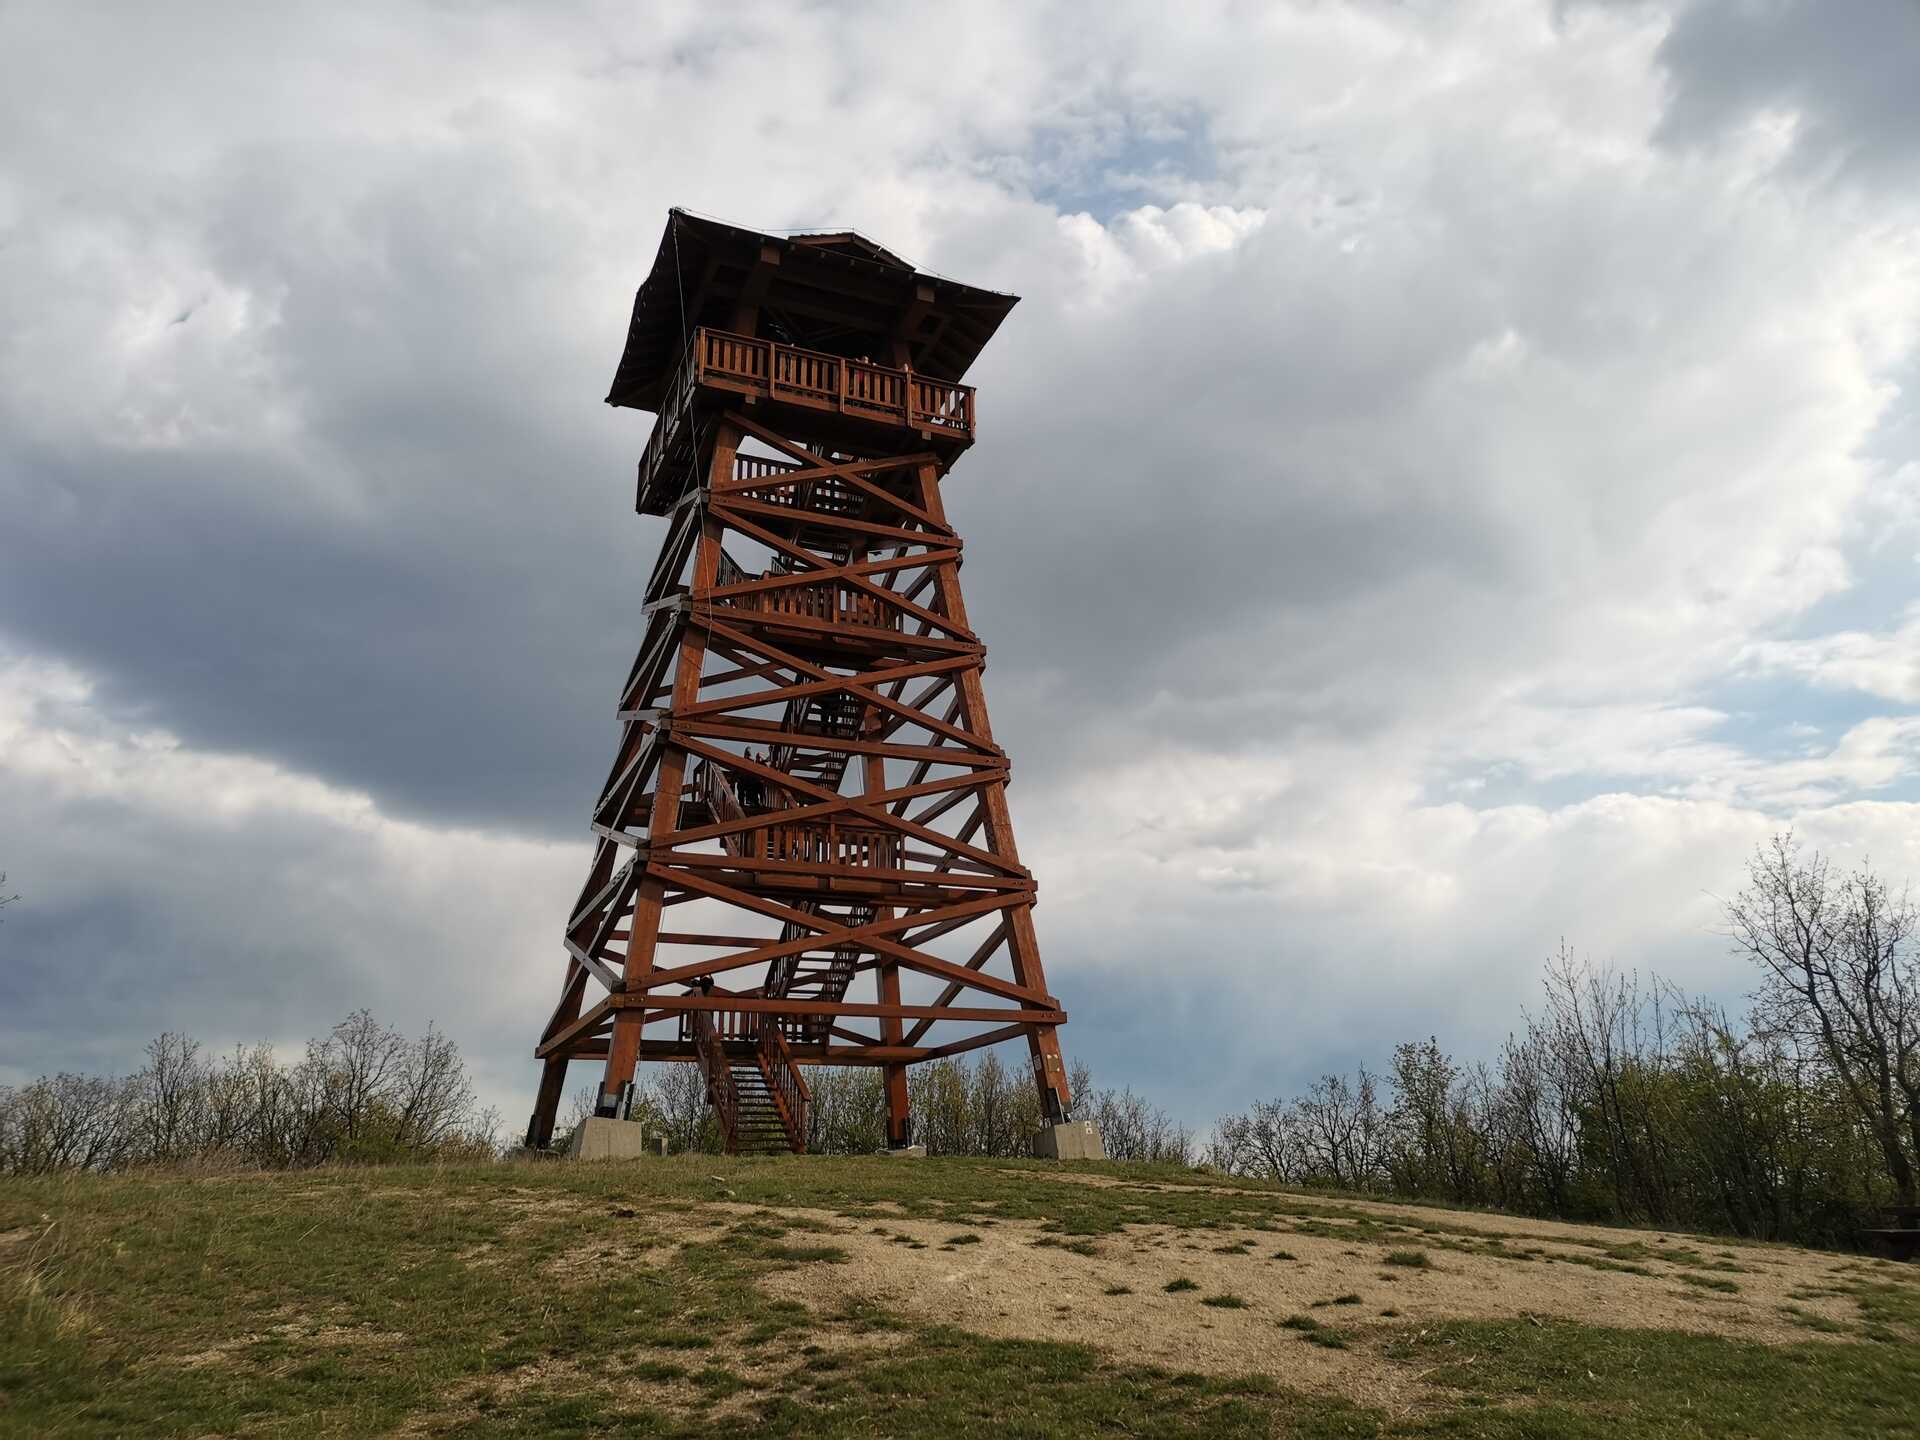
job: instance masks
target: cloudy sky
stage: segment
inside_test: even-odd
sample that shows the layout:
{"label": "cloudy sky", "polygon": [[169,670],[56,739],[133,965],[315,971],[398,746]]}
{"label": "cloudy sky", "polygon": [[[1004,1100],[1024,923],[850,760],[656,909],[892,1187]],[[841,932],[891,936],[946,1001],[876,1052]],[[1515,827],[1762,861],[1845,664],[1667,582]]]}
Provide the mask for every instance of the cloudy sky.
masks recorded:
{"label": "cloudy sky", "polygon": [[1070,1053],[1196,1122],[1430,1032],[1468,1056],[1499,1042],[1558,943],[1735,999],[1746,981],[1714,929],[1752,843],[1786,823],[1834,854],[1920,877],[1920,2],[1435,0],[1159,5],[863,5],[130,5],[0,2],[0,865],[22,898],[0,922],[0,1084],[56,1068],[126,1068],[155,1031],[293,1044],[361,1004],[410,1029],[438,1022],[516,1124],[530,1103],[534,1032],[548,1011],[659,523],[629,509],[649,417],[600,404],[669,205],[764,228],[855,227],[928,268],[1027,297],[978,365],[983,437],[948,483],[1025,858],[1041,879],[1040,934]]}

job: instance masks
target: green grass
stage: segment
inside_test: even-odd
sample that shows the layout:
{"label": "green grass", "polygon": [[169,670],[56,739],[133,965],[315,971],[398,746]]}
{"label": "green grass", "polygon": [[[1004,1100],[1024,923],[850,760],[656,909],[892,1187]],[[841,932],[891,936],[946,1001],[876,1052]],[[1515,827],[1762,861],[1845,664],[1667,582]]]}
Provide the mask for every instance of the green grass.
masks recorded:
{"label": "green grass", "polygon": [[[1036,1223],[1068,1251],[1133,1225],[1168,1225],[1217,1250],[1228,1234],[1267,1227],[1332,1233],[1374,1255],[1409,1228],[1314,1197],[1172,1169],[1075,1165],[1119,1180],[1111,1186],[1043,1183],[1061,1169],[1022,1162],[700,1158],[630,1165],[406,1168],[267,1176],[128,1176],[0,1182],[0,1436],[477,1434],[695,1436],[719,1429],[770,1436],[1292,1436],[1310,1440],[1428,1437],[1549,1440],[1907,1435],[1920,1408],[1920,1289],[1896,1269],[1853,1267],[1821,1291],[1859,1309],[1860,1327],[1794,1314],[1814,1334],[1787,1346],[1526,1320],[1409,1322],[1387,1314],[1340,1331],[1300,1315],[1276,1323],[1359,1364],[1397,1367],[1428,1399],[1390,1414],[1255,1376],[1200,1376],[1134,1362],[1121,1342],[1111,1352],[1035,1339],[994,1339],[914,1319],[857,1296],[809,1304],[769,1297],[775,1275],[798,1271],[803,1295],[836,1275],[869,1224],[926,1223],[962,1245],[961,1227]],[[1726,1286],[1723,1257],[1635,1240],[1588,1248],[1604,1268],[1689,1266],[1680,1276]],[[1426,1250],[1458,1249],[1459,1228],[1440,1218],[1420,1227]],[[1251,1323],[1218,1294],[1219,1326]],[[1317,1305],[1359,1305],[1353,1293]]]}
{"label": "green grass", "polygon": [[1849,1327],[1828,1317],[1808,1311],[1800,1306],[1782,1306],[1783,1313],[1796,1324],[1819,1333],[1838,1334],[1847,1332]]}
{"label": "green grass", "polygon": [[1201,1304],[1212,1307],[1226,1309],[1243,1309],[1248,1308],[1248,1302],[1240,1296],[1230,1293],[1223,1293],[1203,1298]]}
{"label": "green grass", "polygon": [[1771,1440],[1910,1435],[1920,1407],[1920,1366],[1898,1354],[1901,1347],[1825,1342],[1776,1347],[1680,1332],[1617,1330],[1568,1324],[1506,1321],[1440,1323],[1392,1341],[1390,1352],[1428,1372],[1428,1383],[1459,1394],[1481,1394],[1494,1404],[1522,1402],[1525,1411],[1493,1412],[1477,1428],[1457,1431],[1435,1427],[1426,1433],[1505,1437],[1589,1437],[1600,1440],[1677,1435]]}
{"label": "green grass", "polygon": [[1178,1293],[1196,1290],[1200,1288],[1196,1282],[1186,1277],[1179,1277],[1167,1283],[1163,1288],[1166,1293]]}
{"label": "green grass", "polygon": [[1432,1259],[1424,1249],[1393,1249],[1386,1254],[1384,1263],[1390,1266],[1423,1269],[1432,1269]]}
{"label": "green grass", "polygon": [[1735,1282],[1716,1276],[1682,1272],[1676,1277],[1684,1283],[1699,1288],[1724,1293],[1738,1293],[1741,1287]]}
{"label": "green grass", "polygon": [[1570,1263],[1597,1270],[1630,1274],[1646,1277],[1656,1273],[1644,1265],[1595,1256],[1564,1253],[1547,1257],[1549,1263]]}

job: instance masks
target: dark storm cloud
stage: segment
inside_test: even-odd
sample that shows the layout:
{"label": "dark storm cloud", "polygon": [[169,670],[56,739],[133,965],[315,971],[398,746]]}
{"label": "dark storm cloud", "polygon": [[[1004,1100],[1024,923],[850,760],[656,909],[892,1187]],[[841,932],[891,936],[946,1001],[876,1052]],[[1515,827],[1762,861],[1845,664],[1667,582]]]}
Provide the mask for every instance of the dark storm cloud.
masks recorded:
{"label": "dark storm cloud", "polygon": [[[262,755],[378,796],[397,812],[555,828],[578,817],[612,726],[613,692],[637,632],[637,580],[650,536],[629,511],[631,460],[645,439],[646,418],[598,403],[620,343],[619,294],[609,294],[600,331],[556,337],[557,268],[577,239],[521,199],[524,175],[487,156],[321,156],[320,171],[380,170],[374,184],[297,178],[296,155],[253,155],[178,200],[222,285],[240,287],[276,309],[257,358],[298,412],[298,429],[279,447],[207,433],[188,444],[129,445],[99,431],[81,396],[64,433],[21,413],[0,450],[12,498],[0,611],[18,644],[80,663],[104,681],[102,698],[202,746]],[[201,317],[190,307],[153,347],[185,347]]]}
{"label": "dark storm cloud", "polygon": [[1673,103],[1664,117],[1662,135],[1678,144],[1707,139],[1760,116],[1790,114],[1795,120],[1791,153],[1797,165],[1818,176],[1844,176],[1864,184],[1920,182],[1920,7],[1910,0],[1862,0],[1838,5],[1816,0],[1705,0],[1682,8],[1659,52],[1675,83]]}

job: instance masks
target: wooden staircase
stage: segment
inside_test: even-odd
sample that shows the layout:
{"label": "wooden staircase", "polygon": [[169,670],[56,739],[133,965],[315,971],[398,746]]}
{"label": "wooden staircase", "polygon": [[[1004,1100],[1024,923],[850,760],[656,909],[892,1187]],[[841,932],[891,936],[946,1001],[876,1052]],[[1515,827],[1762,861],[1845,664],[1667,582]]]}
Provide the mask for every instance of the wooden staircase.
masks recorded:
{"label": "wooden staircase", "polygon": [[[804,1153],[810,1092],[788,1046],[788,1037],[813,1045],[827,1040],[824,1017],[777,1017],[741,1012],[687,1012],[682,1021],[683,1037],[693,1040],[728,1154]],[[844,780],[849,757],[845,751],[807,747],[806,737],[857,738],[865,718],[866,702],[836,691],[789,701],[780,729],[794,738],[771,745],[766,764],[837,794]],[[855,943],[787,955],[772,963],[758,996],[835,1002],[845,997],[865,950]],[[693,794],[707,821],[733,821],[758,813],[773,816],[794,802],[780,786],[759,787],[748,795],[714,762],[703,761],[693,777]],[[813,493],[805,497],[806,508],[858,510],[865,499],[851,491],[845,495]],[[722,550],[718,585],[738,584],[752,578]],[[876,913],[871,905],[850,905],[844,920],[851,928],[870,923]],[[736,833],[722,841],[729,853],[743,854],[758,842],[749,833]],[[812,932],[789,920],[780,935],[783,941],[797,940]],[[824,913],[820,902],[808,900],[796,905],[811,914]]]}
{"label": "wooden staircase", "polygon": [[734,1061],[730,1066],[736,1098],[734,1130],[728,1150],[735,1154],[803,1153],[805,1136],[793,1136],[775,1097],[757,1063],[749,1061]]}
{"label": "wooden staircase", "polygon": [[[857,738],[865,713],[865,702],[839,691],[789,701],[781,730],[794,735],[848,739]],[[771,747],[768,762],[774,767],[837,793],[843,780],[849,755],[843,750],[808,749],[796,741],[784,741]]]}
{"label": "wooden staircase", "polygon": [[[845,944],[784,956],[770,965],[762,991],[768,997],[837,1002],[845,997],[865,950],[859,944]],[[828,1027],[823,1016],[799,1017],[795,1038],[807,1043],[825,1043]],[[876,913],[871,905],[856,904],[849,907],[844,921],[851,928],[871,923]],[[791,920],[784,925],[780,937],[783,942],[795,941],[812,932]],[[806,901],[796,906],[812,914],[822,914],[820,902]]]}
{"label": "wooden staircase", "polygon": [[682,1033],[693,1041],[727,1154],[805,1153],[809,1123],[810,1091],[774,1018],[751,1013],[693,1011],[683,1014]]}

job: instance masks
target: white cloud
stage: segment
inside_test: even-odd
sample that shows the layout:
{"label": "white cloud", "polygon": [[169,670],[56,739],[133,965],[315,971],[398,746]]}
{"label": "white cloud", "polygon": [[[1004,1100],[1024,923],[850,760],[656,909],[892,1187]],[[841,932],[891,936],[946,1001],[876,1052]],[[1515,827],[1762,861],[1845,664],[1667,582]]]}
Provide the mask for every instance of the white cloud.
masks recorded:
{"label": "white cloud", "polygon": [[1085,212],[1059,218],[1060,235],[1079,253],[1085,289],[1093,300],[1110,301],[1129,288],[1148,282],[1154,273],[1198,257],[1229,251],[1264,224],[1267,212],[1257,209],[1236,210],[1224,205],[1208,207],[1182,201],[1167,210],[1152,204],[1122,213],[1104,224]]}
{"label": "white cloud", "polygon": [[1796,674],[1825,689],[1849,690],[1908,705],[1920,704],[1920,604],[1908,605],[1903,621],[1891,631],[1876,633],[1845,631],[1797,641],[1760,641],[1746,648],[1743,659],[1760,674]]}

